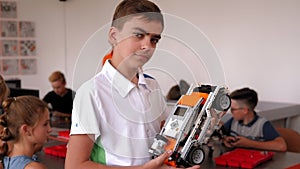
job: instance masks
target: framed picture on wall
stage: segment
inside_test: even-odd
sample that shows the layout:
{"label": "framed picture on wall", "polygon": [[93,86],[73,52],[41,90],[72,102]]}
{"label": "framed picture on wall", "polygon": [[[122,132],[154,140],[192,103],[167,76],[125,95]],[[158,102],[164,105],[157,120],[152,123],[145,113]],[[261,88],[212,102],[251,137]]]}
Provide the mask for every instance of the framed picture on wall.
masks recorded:
{"label": "framed picture on wall", "polygon": [[17,5],[16,1],[0,1],[0,14],[1,18],[17,18]]}
{"label": "framed picture on wall", "polygon": [[21,74],[26,75],[32,74],[36,74],[37,70],[37,64],[36,59],[21,59],[20,62],[20,70]]}
{"label": "framed picture on wall", "polygon": [[17,21],[3,20],[1,22],[1,36],[4,37],[17,37],[18,33]]}
{"label": "framed picture on wall", "polygon": [[1,42],[1,46],[2,56],[17,56],[18,54],[18,46],[17,48],[18,43],[17,40],[2,40]]}
{"label": "framed picture on wall", "polygon": [[35,56],[36,54],[36,44],[35,40],[21,40],[20,43],[20,55],[23,56]]}
{"label": "framed picture on wall", "polygon": [[18,59],[3,59],[2,62],[2,67],[3,75],[17,75],[19,74],[18,63]]}
{"label": "framed picture on wall", "polygon": [[22,75],[35,74],[37,73],[37,60],[35,59],[21,59],[20,62],[20,72]]}
{"label": "framed picture on wall", "polygon": [[26,21],[20,21],[19,23],[20,37],[34,37],[35,35],[35,24],[34,22]]}
{"label": "framed picture on wall", "polygon": [[18,20],[17,15],[17,0],[0,0],[0,73],[4,75],[27,75],[36,74],[37,72],[36,44],[36,40],[34,38],[36,35],[36,26],[35,22],[31,21]]}

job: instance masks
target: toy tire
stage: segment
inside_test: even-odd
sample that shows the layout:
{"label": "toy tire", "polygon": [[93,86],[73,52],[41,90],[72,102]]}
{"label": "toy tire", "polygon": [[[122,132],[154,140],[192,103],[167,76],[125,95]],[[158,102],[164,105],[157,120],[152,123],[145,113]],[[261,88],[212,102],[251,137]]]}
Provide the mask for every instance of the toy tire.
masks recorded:
{"label": "toy tire", "polygon": [[198,165],[202,163],[203,162],[205,158],[205,154],[203,150],[204,149],[202,149],[199,147],[192,147],[187,157],[188,158],[187,160],[190,164],[194,165]]}
{"label": "toy tire", "polygon": [[217,110],[222,111],[226,111],[230,108],[231,104],[231,100],[229,95],[225,94],[221,94],[223,95],[217,95],[215,100],[214,103],[214,108]]}

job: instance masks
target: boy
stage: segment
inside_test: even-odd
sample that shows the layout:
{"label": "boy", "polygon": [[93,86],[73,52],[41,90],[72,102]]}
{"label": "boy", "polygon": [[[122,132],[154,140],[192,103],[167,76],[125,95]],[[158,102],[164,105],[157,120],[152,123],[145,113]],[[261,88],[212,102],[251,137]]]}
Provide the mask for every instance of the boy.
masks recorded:
{"label": "boy", "polygon": [[286,151],[287,146],[284,140],[278,133],[274,128],[270,122],[263,118],[258,116],[254,109],[256,107],[258,100],[257,94],[254,90],[247,88],[242,88],[231,93],[231,112],[233,117],[224,124],[224,128],[228,135],[224,138],[224,142],[225,146],[230,148],[237,147],[243,147],[259,149],[267,150],[280,151]]}
{"label": "boy", "polygon": [[48,92],[44,97],[43,99],[46,103],[51,104],[50,108],[54,113],[56,116],[63,117],[71,117],[71,115],[73,104],[73,99],[75,95],[74,91],[70,89],[65,87],[66,85],[66,81],[65,77],[63,73],[59,71],[55,71],[50,75],[48,79],[51,84],[53,91]]}
{"label": "boy", "polygon": [[[112,52],[107,56],[108,60],[106,60],[100,73],[82,85],[76,93],[72,115],[72,121],[71,132],[65,164],[65,169],[87,168],[91,169],[96,168],[125,168],[157,169],[162,168],[171,168],[162,162],[173,153],[168,151],[157,158],[152,160],[148,151],[154,137],[160,130],[161,122],[168,116],[164,113],[165,109],[164,100],[157,82],[152,78],[142,73],[142,67],[151,57],[161,36],[164,26],[163,17],[158,7],[152,2],[145,0],[124,0],[117,7],[113,19],[112,25],[109,31],[109,41],[112,46]],[[199,168],[199,166],[195,166],[191,168]]]}
{"label": "boy", "polygon": [[49,92],[44,96],[43,101],[48,102],[48,106],[51,111],[51,125],[56,127],[69,128],[70,128],[71,124],[71,116],[73,104],[73,100],[75,96],[75,91],[72,90],[68,88],[66,88],[66,81],[65,77],[63,73],[59,71],[55,71],[48,78],[53,90]]}

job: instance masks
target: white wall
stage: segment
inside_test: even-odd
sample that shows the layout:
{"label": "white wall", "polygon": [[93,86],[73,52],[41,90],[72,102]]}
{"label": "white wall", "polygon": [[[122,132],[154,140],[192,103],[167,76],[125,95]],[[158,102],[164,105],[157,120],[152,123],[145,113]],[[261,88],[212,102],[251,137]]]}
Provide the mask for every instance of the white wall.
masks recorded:
{"label": "white wall", "polygon": [[[300,71],[297,65],[300,63],[300,48],[300,1],[296,0],[269,0],[241,1],[237,0],[225,1],[207,1],[189,0],[188,2],[179,0],[165,0],[163,1],[157,1],[164,13],[175,15],[185,19],[190,22],[204,32],[214,45],[219,55],[225,73],[226,83],[232,90],[244,86],[249,86],[255,88],[259,93],[261,99],[275,101],[300,103],[300,92],[297,92],[300,85],[300,80],[297,78]],[[68,15],[67,20],[70,32],[67,37],[68,39],[68,49],[72,54],[68,55],[68,59],[74,57],[78,52],[80,48],[87,38],[99,28],[110,21],[112,14],[112,10],[119,1],[89,0],[90,3],[85,3],[81,0],[71,0],[67,3],[67,11]],[[162,87],[165,91],[172,85],[171,80],[169,84],[161,83]],[[173,61],[169,60],[169,64],[163,65],[167,67],[177,67],[178,75],[180,71],[176,65],[170,64]],[[205,72],[200,71],[192,73],[199,75],[207,76]],[[160,56],[155,56],[154,59],[161,61]],[[190,33],[182,29],[180,33]],[[177,80],[184,77],[175,77]],[[179,28],[184,25],[178,25]],[[74,70],[68,69],[69,72]],[[186,60],[185,56],[181,56]]]}
{"label": "white wall", "polygon": [[[198,47],[192,45],[199,39],[186,39],[188,51],[178,51],[170,47],[173,43],[167,35],[175,28],[166,26],[166,33],[159,49],[148,67],[156,66],[160,69],[164,66],[164,70],[152,72],[161,83],[162,88],[165,92],[177,81],[182,78],[186,79],[190,82],[194,80],[202,82],[214,82],[213,70],[222,68],[225,83],[232,90],[245,86],[250,86],[257,90],[261,100],[296,103],[300,103],[300,93],[298,89],[300,84],[298,63],[300,63],[300,1],[296,0],[251,0],[246,1],[234,0],[225,1],[207,0],[191,0],[187,1],[177,0],[167,0],[161,1],[155,0],[164,13],[180,17],[177,22],[184,20],[187,24],[177,25],[178,34],[171,34],[180,37],[185,34],[189,37],[193,37],[193,32],[182,28],[187,25],[191,28],[193,24],[199,31],[195,37],[208,37],[218,53],[221,66],[212,65],[202,58],[208,55],[202,53],[193,55],[191,51]],[[18,0],[18,6],[19,18],[35,21],[37,30],[38,62],[38,74],[33,76],[22,76],[24,86],[41,88],[41,96],[50,88],[47,78],[52,71],[58,69],[66,73],[69,85],[74,82],[74,88],[98,70],[98,61],[100,62],[103,54],[109,50],[109,46],[106,42],[106,34],[105,29],[99,31],[87,42],[88,38],[100,28],[106,25],[111,19],[114,7],[118,4],[119,0],[69,0],[63,3],[56,0]],[[84,44],[91,41],[100,43],[97,45],[86,45],[94,50],[90,56],[78,57],[80,51]],[[200,55],[199,65],[190,58]],[[77,58],[80,62],[75,66]],[[185,67],[183,63],[187,64],[191,67]],[[200,41],[199,48],[204,44]],[[89,62],[83,65],[85,59]],[[171,57],[175,60],[164,59]],[[163,61],[163,66],[158,62]],[[163,41],[167,38],[167,43]]]}
{"label": "white wall", "polygon": [[64,23],[63,17],[64,11],[64,4],[54,0],[17,0],[17,12],[19,20],[31,21],[35,22],[36,26],[36,35],[35,39],[37,44],[37,74],[33,75],[15,76],[6,76],[5,79],[14,78],[20,78],[22,81],[22,87],[27,88],[40,89],[40,96],[43,97],[46,91],[51,90],[51,87],[48,81],[48,77],[52,71],[57,70],[61,70],[62,72],[66,72],[65,59],[64,31],[63,27]]}

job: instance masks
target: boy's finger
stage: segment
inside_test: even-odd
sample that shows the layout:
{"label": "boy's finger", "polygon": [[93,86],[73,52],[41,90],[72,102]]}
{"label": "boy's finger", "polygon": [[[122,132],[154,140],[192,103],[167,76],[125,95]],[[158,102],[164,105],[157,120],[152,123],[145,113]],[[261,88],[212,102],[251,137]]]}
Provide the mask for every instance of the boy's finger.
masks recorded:
{"label": "boy's finger", "polygon": [[200,169],[200,165],[196,165],[194,166],[187,169]]}
{"label": "boy's finger", "polygon": [[158,157],[157,157],[161,163],[162,163],[171,156],[172,152],[171,150],[168,150],[166,151]]}

